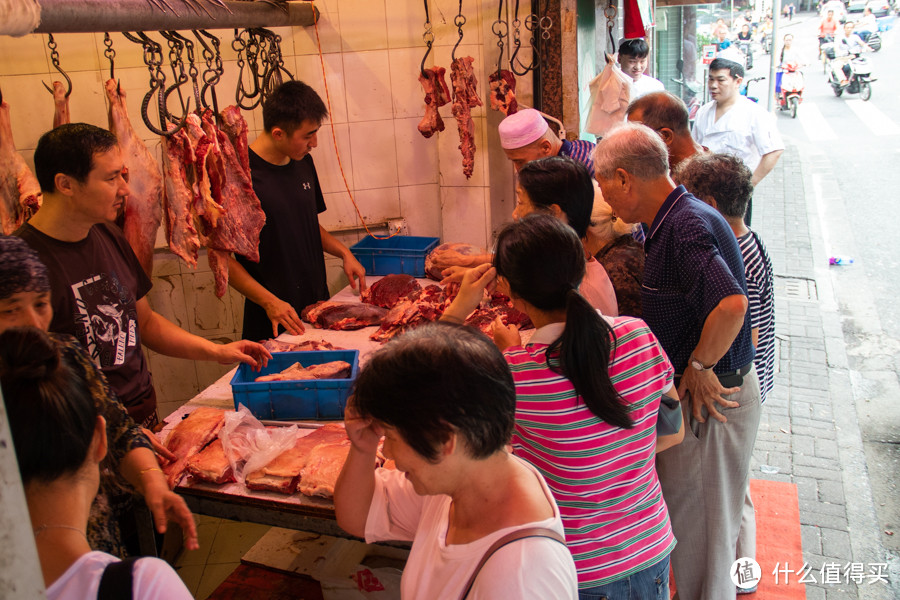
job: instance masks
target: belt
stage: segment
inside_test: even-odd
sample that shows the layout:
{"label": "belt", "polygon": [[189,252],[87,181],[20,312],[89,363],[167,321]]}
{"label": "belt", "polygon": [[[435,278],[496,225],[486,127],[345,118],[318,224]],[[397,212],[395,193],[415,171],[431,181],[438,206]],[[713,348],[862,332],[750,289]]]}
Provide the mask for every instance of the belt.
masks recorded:
{"label": "belt", "polygon": [[[722,386],[727,388],[736,387],[742,387],[744,376],[749,372],[753,365],[752,361],[738,369],[732,370],[722,373],[714,373]],[[674,384],[676,388],[680,385],[681,374],[674,377]]]}

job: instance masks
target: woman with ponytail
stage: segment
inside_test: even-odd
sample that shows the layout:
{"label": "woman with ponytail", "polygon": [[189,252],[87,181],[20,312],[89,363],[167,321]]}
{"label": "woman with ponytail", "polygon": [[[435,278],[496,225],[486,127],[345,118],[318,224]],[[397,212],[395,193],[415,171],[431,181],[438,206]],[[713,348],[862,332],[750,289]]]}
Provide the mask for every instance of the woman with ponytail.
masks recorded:
{"label": "woman with ponytail", "polygon": [[[158,558],[146,558],[124,564],[115,556],[91,549],[87,534],[88,520],[100,481],[100,465],[107,452],[107,424],[94,401],[90,382],[84,379],[81,366],[58,348],[56,342],[36,327],[12,327],[0,333],[0,379],[16,457],[22,480],[48,600],[72,600],[88,598],[133,598],[137,600],[187,600],[192,596],[174,570]],[[117,575],[131,581],[126,587],[108,587]],[[102,580],[106,589],[106,595],[98,595]]]}
{"label": "woman with ponytail", "polygon": [[681,442],[683,431],[670,436],[657,436],[656,425],[662,393],[677,398],[672,382],[674,369],[644,321],[629,317],[605,318],[577,291],[585,273],[584,248],[576,232],[555,217],[537,214],[525,217],[505,227],[498,235],[493,266],[485,264],[465,274],[459,294],[441,319],[462,322],[480,301],[485,289],[494,286],[511,297],[515,307],[527,313],[537,329],[524,346],[517,330],[498,321],[494,325],[494,340],[505,356],[517,387],[516,418],[513,440],[514,453],[532,463],[544,475],[560,507],[568,545],[578,569],[580,599],[668,599],[668,557],[675,543],[654,465],[655,453]]}

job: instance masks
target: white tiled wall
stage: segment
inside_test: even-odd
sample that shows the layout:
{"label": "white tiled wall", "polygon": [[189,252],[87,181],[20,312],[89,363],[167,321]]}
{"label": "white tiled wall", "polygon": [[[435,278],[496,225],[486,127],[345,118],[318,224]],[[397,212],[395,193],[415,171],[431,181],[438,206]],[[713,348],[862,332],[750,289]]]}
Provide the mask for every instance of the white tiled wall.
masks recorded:
{"label": "white tiled wall", "polygon": [[[496,14],[496,0],[463,0],[463,12],[467,20],[457,56],[473,56],[484,107],[474,108],[476,155],[474,174],[468,181],[462,174],[458,135],[450,104],[440,109],[447,130],[427,140],[415,128],[424,113],[423,91],[416,78],[425,48],[423,41],[424,6],[420,0],[319,0],[314,3],[321,13],[318,25],[321,59],[314,27],[274,28],[281,37],[286,68],[325,98],[327,80],[330,118],[319,132],[319,146],[313,153],[328,208],[319,219],[331,231],[361,225],[350,199],[351,193],[365,219],[374,222],[398,216],[406,217],[411,235],[424,235],[488,246],[493,232],[512,207],[512,170],[499,147],[495,131],[497,115],[488,110],[487,77],[496,64],[496,39],[485,37]],[[233,340],[241,331],[242,298],[233,290],[222,299],[216,298],[204,256],[195,272],[163,248],[157,249],[153,289],[149,298],[154,309],[191,332],[218,341]],[[40,82],[60,78],[50,65],[46,34],[20,38],[0,37],[0,88],[11,107],[15,142],[29,164],[39,136],[51,126],[54,103]],[[61,63],[73,80],[72,120],[107,125],[104,82],[109,76],[109,65],[103,54],[103,34],[55,34]],[[163,417],[222,374],[228,367],[169,358],[149,353]],[[140,46],[113,32],[117,77],[126,93],[132,124],[157,156],[160,141],[142,125],[139,105],[149,86]],[[447,69],[448,85],[451,49],[459,38],[452,20],[459,8],[458,0],[432,0],[428,3],[436,42],[425,66],[441,65]],[[238,73],[231,30],[213,30],[220,37],[225,73],[217,91],[220,107],[233,102]],[[326,257],[329,284],[333,292],[347,284],[340,261]],[[259,134],[263,121],[259,109],[246,114],[251,140]],[[519,99],[530,105],[530,79],[519,81]],[[337,234],[346,245],[354,244],[363,234],[356,232]]]}

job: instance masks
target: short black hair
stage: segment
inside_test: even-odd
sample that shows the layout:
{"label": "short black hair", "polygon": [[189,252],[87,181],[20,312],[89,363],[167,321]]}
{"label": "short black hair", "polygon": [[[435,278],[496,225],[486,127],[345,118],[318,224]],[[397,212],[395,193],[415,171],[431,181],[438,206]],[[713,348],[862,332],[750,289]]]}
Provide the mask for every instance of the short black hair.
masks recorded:
{"label": "short black hair", "polygon": [[53,340],[45,332],[33,327],[15,327],[0,333],[0,378],[17,460],[22,480],[26,485],[33,481],[50,482],[63,476],[76,473],[84,464],[93,439],[98,410],[91,396],[89,385],[66,360]]}
{"label": "short black hair", "polygon": [[752,174],[749,168],[736,156],[723,153],[700,153],[686,160],[677,168],[676,179],[690,192],[704,201],[715,200],[718,211],[728,218],[743,218],[753,193]]}
{"label": "short black hair", "polygon": [[720,58],[716,58],[710,63],[709,70],[710,75],[713,71],[728,70],[731,77],[734,78],[744,78],[744,68],[741,64],[731,60]]}
{"label": "short black hair", "polygon": [[354,388],[354,401],[360,416],[372,418],[396,429],[406,443],[426,460],[437,462],[441,444],[447,441],[452,433],[457,433],[472,458],[485,458],[501,450],[510,441],[515,421],[515,386],[505,359],[491,340],[475,328],[438,322],[421,326],[394,339],[373,355],[358,376]]}
{"label": "short black hair", "polygon": [[71,177],[80,182],[84,182],[94,166],[93,155],[105,152],[118,145],[118,140],[113,132],[87,123],[72,123],[60,125],[43,134],[39,140],[34,155],[35,173],[43,193],[51,193],[55,191],[55,176],[61,173]]}
{"label": "short black hair", "polygon": [[649,47],[646,41],[643,38],[625,39],[620,43],[618,52],[620,56],[626,56],[636,58],[644,58],[648,56],[649,52]]}
{"label": "short black hair", "polygon": [[690,129],[688,109],[683,101],[672,93],[664,91],[659,91],[646,94],[631,102],[626,111],[626,117],[636,110],[641,110],[641,122],[656,131],[663,128],[667,128],[675,132],[689,133]]}
{"label": "short black hair", "polygon": [[560,156],[552,156],[531,161],[522,166],[518,174],[518,181],[527,194],[531,202],[539,209],[549,209],[551,205],[557,204],[566,215],[568,223],[581,238],[585,238],[590,222],[590,218],[593,206],[594,192],[592,177],[584,165],[568,157]]}
{"label": "short black hair", "polygon": [[28,246],[23,239],[11,236],[0,236],[0,300],[4,300],[15,294],[23,292],[50,292],[50,286],[47,268],[41,261],[37,252]]}
{"label": "short black hair", "polygon": [[313,88],[301,81],[287,81],[276,88],[266,99],[263,104],[263,123],[265,132],[270,132],[277,127],[290,134],[306,121],[310,121],[320,124],[328,115],[328,110],[320,97]]}

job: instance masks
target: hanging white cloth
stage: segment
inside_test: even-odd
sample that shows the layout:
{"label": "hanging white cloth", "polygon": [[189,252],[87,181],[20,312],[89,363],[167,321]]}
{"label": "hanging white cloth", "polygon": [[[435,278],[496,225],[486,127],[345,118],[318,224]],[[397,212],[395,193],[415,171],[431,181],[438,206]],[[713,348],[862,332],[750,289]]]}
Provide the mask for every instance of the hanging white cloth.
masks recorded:
{"label": "hanging white cloth", "polygon": [[20,37],[33,32],[40,24],[41,6],[34,0],[0,0],[0,35],[9,35],[15,37]]}
{"label": "hanging white cloth", "polygon": [[591,101],[589,114],[587,120],[586,131],[595,135],[602,136],[615,125],[624,121],[627,107],[631,99],[631,78],[622,71],[616,62],[607,54],[607,62],[602,72],[589,83]]}

